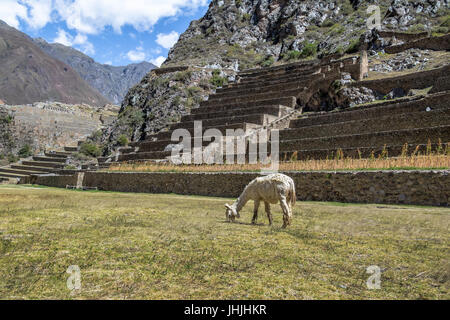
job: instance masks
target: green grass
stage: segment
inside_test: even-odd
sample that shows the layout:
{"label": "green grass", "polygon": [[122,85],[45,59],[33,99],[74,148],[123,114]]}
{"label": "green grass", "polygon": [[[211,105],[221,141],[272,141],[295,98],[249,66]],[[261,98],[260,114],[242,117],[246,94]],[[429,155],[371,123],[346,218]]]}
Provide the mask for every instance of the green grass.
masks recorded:
{"label": "green grass", "polygon": [[[260,213],[260,225],[250,225],[252,205],[248,204],[241,216],[239,223],[225,223],[224,218],[224,203],[232,201],[224,198],[169,195],[137,194],[93,191],[87,192],[29,186],[0,186],[0,299],[321,299],[449,299],[449,269],[448,254],[450,210],[446,208],[328,203],[298,202],[294,209],[293,225],[285,230],[281,229],[282,220],[280,206],[272,206],[275,226],[269,227],[264,213]],[[66,288],[67,268],[71,265],[78,265],[81,270],[81,289],[71,292]],[[382,269],[380,290],[368,290],[366,268],[376,264]]]}

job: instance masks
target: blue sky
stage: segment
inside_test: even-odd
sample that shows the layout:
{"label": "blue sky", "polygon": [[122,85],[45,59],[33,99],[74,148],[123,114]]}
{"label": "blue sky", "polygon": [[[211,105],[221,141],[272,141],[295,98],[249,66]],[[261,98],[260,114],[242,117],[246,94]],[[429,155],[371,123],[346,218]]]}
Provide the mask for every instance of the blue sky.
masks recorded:
{"label": "blue sky", "polygon": [[146,60],[159,66],[166,58],[169,50],[189,25],[192,20],[198,19],[206,13],[210,0],[81,0],[0,0],[0,19],[12,26],[33,37],[41,37],[50,43],[57,42],[72,46],[92,57],[98,62],[114,65],[125,65]]}

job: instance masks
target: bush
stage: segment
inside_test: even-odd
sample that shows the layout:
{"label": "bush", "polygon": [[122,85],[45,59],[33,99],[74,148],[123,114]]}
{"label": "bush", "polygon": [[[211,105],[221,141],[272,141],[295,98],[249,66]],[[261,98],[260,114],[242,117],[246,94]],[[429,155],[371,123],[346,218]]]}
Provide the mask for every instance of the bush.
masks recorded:
{"label": "bush", "polygon": [[179,71],[181,72],[177,72],[175,76],[175,81],[179,81],[184,82],[189,81],[192,76],[192,72],[190,71]]}
{"label": "bush", "polygon": [[80,151],[79,152],[84,155],[91,157],[98,157],[101,155],[101,151],[99,147],[96,145],[92,143],[88,142],[84,142],[80,147]]}
{"label": "bush", "polygon": [[275,61],[275,60],[273,56],[267,56],[265,60],[261,62],[261,66],[264,67],[269,67],[273,65]]}
{"label": "bush", "polygon": [[301,52],[296,50],[292,50],[290,51],[289,51],[284,55],[285,59],[289,61],[292,60],[296,60],[300,59],[301,53]]}
{"label": "bush", "polygon": [[117,140],[117,144],[121,146],[127,146],[129,142],[129,141],[126,135],[123,134],[119,136]]}
{"label": "bush", "polygon": [[359,39],[355,39],[351,41],[349,45],[345,51],[345,53],[347,53],[349,54],[358,52],[360,47],[360,41]]}
{"label": "bush", "polygon": [[9,124],[12,122],[13,118],[13,116],[9,115],[4,116],[0,117],[0,123],[4,123]]}
{"label": "bush", "polygon": [[216,87],[223,87],[226,83],[227,85],[228,81],[227,78],[223,77],[220,76],[221,72],[220,70],[213,70],[212,75],[212,77],[210,81],[212,85],[213,85]]}
{"label": "bush", "polygon": [[335,23],[334,21],[330,19],[326,19],[322,24],[321,27],[326,27],[324,28],[332,27]]}
{"label": "bush", "polygon": [[304,46],[302,51],[300,55],[300,58],[305,58],[312,57],[317,55],[317,44],[315,43],[304,43]]}
{"label": "bush", "polygon": [[418,33],[426,31],[426,29],[424,25],[422,24],[417,24],[415,25],[414,25],[410,27],[409,26],[408,32],[413,33]]}
{"label": "bush", "polygon": [[30,145],[26,144],[19,150],[18,154],[20,158],[26,158],[31,156],[32,155],[32,151]]}
{"label": "bush", "polygon": [[440,27],[445,27],[450,28],[450,15],[446,15],[448,16],[443,17],[440,19],[441,23]]}
{"label": "bush", "polygon": [[20,160],[19,159],[16,155],[15,155],[11,153],[9,153],[7,157],[8,162],[10,163],[14,163]]}
{"label": "bush", "polygon": [[433,33],[438,34],[447,34],[449,30],[449,28],[448,27],[444,27],[440,26],[442,27],[436,27],[432,29]]}

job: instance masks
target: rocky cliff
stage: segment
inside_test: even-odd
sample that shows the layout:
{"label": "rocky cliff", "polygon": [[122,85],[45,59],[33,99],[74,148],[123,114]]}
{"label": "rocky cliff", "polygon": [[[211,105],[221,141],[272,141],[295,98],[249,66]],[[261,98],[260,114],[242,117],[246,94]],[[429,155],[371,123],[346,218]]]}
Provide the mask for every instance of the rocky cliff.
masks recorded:
{"label": "rocky cliff", "polygon": [[26,104],[41,101],[57,101],[67,103],[84,103],[96,106],[102,106],[108,103],[108,100],[103,97],[99,92],[92,88],[68,65],[60,61],[49,56],[36,46],[30,37],[0,21],[0,99],[9,104]]}
{"label": "rocky cliff", "polygon": [[165,66],[176,64],[196,64],[200,65],[215,64],[232,66],[238,61],[241,69],[258,66],[266,66],[278,60],[292,60],[300,56],[307,57],[314,53],[323,54],[339,52],[352,51],[361,34],[367,30],[366,23],[369,16],[366,11],[369,5],[376,5],[380,7],[383,28],[398,31],[434,31],[441,23],[439,18],[449,14],[449,0],[419,0],[415,1],[399,0],[373,0],[369,1],[347,0],[318,1],[314,0],[226,0],[213,0],[206,15],[198,21],[193,21],[170,52]]}
{"label": "rocky cliff", "polygon": [[143,62],[136,64],[132,64],[125,66],[113,66],[98,63],[88,56],[71,47],[56,43],[49,44],[42,38],[34,39],[35,44],[39,46],[42,50],[52,57],[61,61],[71,66],[74,70],[78,72],[82,78],[105,97],[115,104],[120,105],[124,97],[130,88],[139,83],[148,72],[157,67],[152,64],[147,62]]}
{"label": "rocky cliff", "polygon": [[119,121],[104,134],[107,144],[114,146],[117,136],[122,133],[126,134],[133,140],[144,139],[152,133],[162,130],[192,108],[198,107],[200,101],[232,77],[234,72],[248,68],[263,67],[337,53],[341,54],[358,52],[361,36],[368,31],[366,23],[369,16],[366,11],[370,4],[378,5],[381,11],[382,29],[389,30],[415,32],[431,32],[448,33],[449,0],[419,0],[415,1],[397,0],[373,0],[369,1],[347,0],[320,1],[314,0],[293,1],[279,0],[213,0],[205,16],[199,20],[193,22],[172,49],[162,69],[177,66],[191,66],[192,71],[159,73],[153,73],[145,78],[128,92],[122,105]]}

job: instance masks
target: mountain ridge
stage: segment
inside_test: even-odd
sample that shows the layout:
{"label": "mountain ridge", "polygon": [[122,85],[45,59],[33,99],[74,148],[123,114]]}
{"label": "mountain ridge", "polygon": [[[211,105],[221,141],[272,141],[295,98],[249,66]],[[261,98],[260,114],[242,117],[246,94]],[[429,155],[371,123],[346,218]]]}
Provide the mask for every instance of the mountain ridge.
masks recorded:
{"label": "mountain ridge", "polygon": [[38,46],[46,53],[54,58],[59,60],[69,65],[92,87],[99,91],[105,97],[116,104],[121,104],[124,97],[130,88],[139,83],[148,72],[157,67],[149,62],[144,61],[140,63],[135,63],[124,66],[113,66],[99,63],[87,55],[71,47],[56,43],[49,43],[40,37],[32,40]]}
{"label": "mountain ridge", "polygon": [[35,102],[50,101],[56,101],[71,104],[85,103],[94,106],[102,106],[110,102],[80,77],[79,74],[68,65],[48,55],[38,47],[28,35],[8,25],[4,22],[0,20],[0,99],[9,104],[27,104]]}

